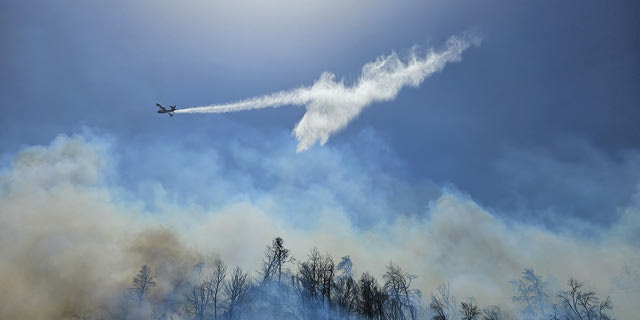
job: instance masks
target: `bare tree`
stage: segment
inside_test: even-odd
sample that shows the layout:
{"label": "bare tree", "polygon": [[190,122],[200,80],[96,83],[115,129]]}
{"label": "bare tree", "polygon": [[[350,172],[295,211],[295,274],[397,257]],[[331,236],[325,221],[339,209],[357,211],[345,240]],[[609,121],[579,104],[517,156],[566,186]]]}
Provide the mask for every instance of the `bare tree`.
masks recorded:
{"label": "bare tree", "polygon": [[531,319],[542,317],[542,318],[546,317],[545,306],[548,296],[545,291],[546,284],[541,276],[535,274],[533,269],[525,269],[522,273],[522,277],[519,279],[509,281],[512,285],[516,293],[512,298],[513,302],[519,303],[523,306],[521,312],[526,318]]}
{"label": "bare tree", "polygon": [[469,303],[461,302],[461,308],[460,310],[462,314],[462,320],[474,320],[478,318],[481,314],[480,310],[479,310],[478,306],[474,305],[473,306],[473,301],[469,301]]}
{"label": "bare tree", "polygon": [[322,301],[324,300],[331,301],[331,291],[334,280],[335,272],[335,266],[332,258],[328,255],[323,256],[318,250],[317,248],[313,248],[308,255],[308,260],[300,263],[298,271],[299,271],[299,277],[306,294],[317,299]]}
{"label": "bare tree", "polygon": [[432,315],[431,319],[434,320],[450,320],[446,311],[447,309],[445,304],[442,300],[435,296],[431,296],[431,302],[429,306]]}
{"label": "bare tree", "polygon": [[279,285],[281,282],[283,265],[291,261],[289,250],[284,247],[284,240],[280,237],[276,237],[272,242],[271,246],[267,246],[264,255],[260,272],[263,282],[268,282],[276,278]]}
{"label": "bare tree", "polygon": [[231,275],[231,279],[226,283],[224,289],[226,296],[226,315],[229,320],[234,320],[239,318],[243,310],[243,307],[246,302],[249,291],[251,287],[251,284],[247,274],[243,272],[240,267],[235,267]]}
{"label": "bare tree", "polygon": [[283,315],[290,314],[294,308],[289,303],[291,300],[288,295],[295,295],[291,291],[292,287],[290,287],[288,281],[283,281],[283,279],[292,279],[290,270],[286,268],[286,264],[294,260],[290,255],[290,251],[285,246],[284,240],[280,237],[276,237],[270,245],[266,246],[260,267],[258,271],[260,284],[251,292],[260,301],[256,307],[272,314],[274,319],[283,317]]}
{"label": "bare tree", "polygon": [[358,295],[357,284],[353,278],[352,269],[352,263],[349,256],[346,256],[341,259],[336,268],[339,274],[336,278],[335,289],[335,295],[334,299],[337,307],[342,317],[346,319],[350,318],[352,314],[356,312],[357,308]]}
{"label": "bare tree", "polygon": [[404,273],[400,267],[391,263],[387,266],[387,270],[383,276],[385,282],[383,286],[384,291],[388,297],[387,302],[388,307],[387,310],[391,319],[406,319],[405,313],[408,313],[412,320],[416,320],[416,306],[421,299],[421,293],[419,290],[411,288],[411,281],[417,277],[408,273]]}
{"label": "bare tree", "polygon": [[456,300],[454,296],[450,294],[450,289],[449,285],[442,283],[438,289],[438,293],[431,296],[431,302],[429,306],[431,311],[432,316],[432,320],[451,320],[456,319],[457,314],[456,305]]}
{"label": "bare tree", "polygon": [[220,311],[223,299],[223,294],[227,272],[227,265],[218,257],[214,257],[206,269],[204,263],[195,264],[195,269],[199,283],[188,286],[188,290],[183,293],[185,300],[184,308],[186,313],[197,319],[202,319],[210,317],[215,320],[220,319]]}
{"label": "bare tree", "polygon": [[156,283],[150,267],[144,264],[132,281],[132,286],[128,290],[130,297],[138,302],[138,305],[141,305],[145,294],[153,287]]}
{"label": "bare tree", "polygon": [[212,301],[212,295],[211,284],[209,279],[204,279],[200,284],[191,286],[188,291],[184,293],[185,303],[185,313],[192,315],[196,319],[200,320],[205,319],[206,314],[209,307]]}
{"label": "bare tree", "polygon": [[298,269],[298,274],[296,277],[296,286],[300,295],[302,310],[309,317],[317,317],[313,315],[322,310],[327,315],[332,304],[332,293],[335,280],[335,266],[333,260],[330,255],[321,255],[317,248],[313,248],[308,255],[308,259],[300,263]]}
{"label": "bare tree", "polygon": [[326,306],[330,307],[332,303],[332,291],[335,281],[335,265],[333,260],[331,256],[327,253],[324,257],[320,266],[321,272],[321,293],[324,301],[326,301]]}
{"label": "bare tree", "polygon": [[209,277],[209,281],[211,293],[212,300],[213,314],[213,319],[218,320],[218,310],[220,306],[221,298],[227,272],[227,267],[223,261],[218,257],[213,260],[211,273]]}
{"label": "bare tree", "polygon": [[359,285],[360,298],[358,302],[358,311],[365,319],[384,319],[384,306],[387,298],[385,294],[379,286],[376,279],[370,274],[365,272],[360,278]]}
{"label": "bare tree", "polygon": [[302,290],[302,294],[309,299],[314,299],[321,300],[322,268],[322,256],[317,248],[313,248],[308,255],[308,259],[305,261],[299,264],[298,271],[298,277]]}
{"label": "bare tree", "polygon": [[579,319],[580,320],[609,320],[611,319],[607,313],[610,309],[611,311],[613,307],[610,297],[606,297],[602,302],[598,297],[596,293],[592,291],[587,291],[583,290],[583,283],[570,277],[568,282],[569,290],[559,292],[558,297],[564,310],[564,317],[569,320]]}

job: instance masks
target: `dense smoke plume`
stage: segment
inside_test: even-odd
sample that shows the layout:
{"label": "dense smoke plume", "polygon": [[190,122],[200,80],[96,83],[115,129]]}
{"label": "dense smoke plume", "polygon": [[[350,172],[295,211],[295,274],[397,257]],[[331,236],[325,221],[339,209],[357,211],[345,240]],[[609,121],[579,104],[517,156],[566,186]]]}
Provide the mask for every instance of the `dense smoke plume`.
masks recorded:
{"label": "dense smoke plume", "polygon": [[334,74],[327,72],[323,73],[313,86],[284,91],[227,104],[204,106],[179,110],[175,113],[223,113],[272,107],[274,108],[286,105],[304,105],[307,111],[294,128],[293,133],[299,142],[297,147],[298,151],[306,150],[318,141],[323,146],[331,135],[342,129],[368,106],[375,102],[388,101],[395,99],[401,89],[407,86],[417,87],[429,76],[443,69],[447,63],[460,61],[462,53],[473,44],[479,44],[480,40],[475,34],[459,37],[450,37],[443,49],[429,51],[424,57],[412,52],[408,60],[404,63],[395,52],[377,59],[364,65],[359,79],[351,86],[345,84],[343,80],[337,81]]}
{"label": "dense smoke plume", "polygon": [[120,200],[126,191],[106,183],[104,175],[113,164],[108,145],[98,140],[89,141],[81,136],[60,136],[48,146],[26,148],[15,157],[11,166],[2,170],[0,181],[0,319],[40,319],[73,318],[88,310],[114,310],[140,266],[149,264],[156,274],[155,294],[160,295],[188,279],[192,268],[217,252],[230,266],[238,265],[255,277],[264,249],[276,235],[283,236],[293,256],[303,260],[313,246],[336,257],[351,256],[356,273],[370,272],[379,278],[390,260],[417,277],[413,284],[428,297],[442,282],[449,282],[453,291],[460,297],[474,296],[483,305],[509,303],[513,291],[508,281],[518,277],[524,268],[533,268],[559,288],[572,275],[613,298],[616,315],[621,318],[632,318],[639,296],[637,267],[640,259],[635,242],[629,241],[637,227],[637,207],[627,208],[624,215],[626,223],[618,225],[599,240],[586,241],[574,234],[557,234],[538,227],[502,221],[464,195],[446,189],[422,216],[404,216],[366,228],[356,227],[340,207],[325,207],[314,213],[313,225],[300,227],[266,205],[241,201],[229,203],[213,211],[193,205],[188,206],[166,203],[153,212],[146,210],[140,202]]}

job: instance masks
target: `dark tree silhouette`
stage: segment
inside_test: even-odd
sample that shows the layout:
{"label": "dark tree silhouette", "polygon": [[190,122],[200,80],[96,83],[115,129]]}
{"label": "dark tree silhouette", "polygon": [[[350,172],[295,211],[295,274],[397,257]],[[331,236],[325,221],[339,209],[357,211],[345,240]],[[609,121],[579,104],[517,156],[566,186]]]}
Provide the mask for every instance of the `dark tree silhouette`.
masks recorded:
{"label": "dark tree silhouette", "polygon": [[448,284],[441,284],[438,289],[438,293],[436,295],[432,295],[431,302],[429,306],[431,311],[432,316],[432,320],[452,320],[456,318],[456,299],[450,293],[450,289]]}
{"label": "dark tree silhouette", "polygon": [[408,314],[412,320],[415,320],[417,316],[416,311],[417,311],[416,304],[418,304],[421,298],[421,293],[419,290],[411,288],[411,281],[417,277],[405,272],[397,265],[391,263],[387,266],[387,270],[383,276],[384,281],[383,290],[387,296],[387,311],[389,319],[406,319]]}
{"label": "dark tree silhouette", "polygon": [[298,274],[295,278],[294,286],[300,296],[302,309],[306,316],[312,318],[319,317],[318,313],[327,314],[332,304],[332,295],[333,285],[335,281],[335,266],[333,260],[330,255],[321,255],[317,248],[313,248],[308,255],[308,259],[300,263],[298,269]]}
{"label": "dark tree silhouette", "polygon": [[559,292],[558,297],[560,301],[564,318],[570,320],[607,320],[611,319],[607,313],[607,312],[613,308],[610,298],[608,296],[602,302],[594,291],[585,291],[583,288],[583,283],[571,277],[568,282],[568,290]]}
{"label": "dark tree silhouette", "polygon": [[209,280],[212,300],[213,314],[213,320],[219,320],[218,311],[221,304],[221,298],[227,272],[227,267],[223,261],[218,257],[213,260],[212,268]]}
{"label": "dark tree silhouette", "polygon": [[185,312],[190,315],[199,320],[205,319],[206,314],[209,307],[212,301],[212,295],[211,284],[209,280],[203,280],[200,284],[191,286],[189,290],[184,293],[185,303]]}
{"label": "dark tree silhouette", "polygon": [[153,287],[156,283],[150,267],[144,264],[132,281],[132,286],[128,290],[130,297],[138,302],[138,305],[141,305],[145,294]]}
{"label": "dark tree silhouette", "polygon": [[365,319],[384,319],[384,307],[386,299],[386,296],[379,286],[375,277],[365,271],[362,275],[359,281],[359,286],[360,298],[358,302],[358,311]]}
{"label": "dark tree silhouette", "polygon": [[431,297],[431,302],[429,306],[431,310],[432,316],[432,320],[447,320],[449,319],[446,311],[446,307],[443,301],[440,299],[434,296]]}
{"label": "dark tree silhouette", "polygon": [[355,278],[352,260],[347,256],[342,257],[337,266],[329,254],[321,254],[317,248],[310,249],[305,261],[298,260],[297,269],[286,268],[286,263],[294,261],[282,239],[278,237],[267,247],[257,281],[253,282],[249,276],[238,267],[228,274],[226,264],[219,258],[212,259],[210,264],[198,263],[191,272],[180,272],[174,277],[169,274],[161,289],[151,294],[156,279],[149,266],[143,265],[132,281],[132,286],[121,291],[122,297],[119,301],[116,296],[101,310],[75,309],[68,314],[73,319],[106,318],[129,320],[145,319],[164,320],[168,319],[227,320],[253,319],[364,320],[416,320],[421,319],[442,320],[500,320],[504,319],[567,320],[610,320],[609,312],[614,308],[609,297],[601,298],[593,291],[585,290],[583,284],[573,278],[568,281],[568,290],[559,292],[552,300],[546,295],[547,285],[541,276],[534,273],[532,269],[524,269],[520,279],[510,281],[515,291],[512,301],[518,304],[518,310],[502,309],[496,305],[480,308],[473,301],[458,303],[447,285],[443,284],[432,294],[428,308],[424,308],[420,291],[412,287],[415,276],[403,271],[399,265],[389,263],[379,279],[366,271]]}
{"label": "dark tree silhouette", "polygon": [[238,319],[241,315],[245,304],[247,301],[249,291],[251,287],[251,282],[246,273],[244,273],[240,267],[235,267],[231,275],[231,279],[226,283],[224,289],[226,296],[226,311],[227,319],[232,320]]}
{"label": "dark tree silhouette", "polygon": [[341,259],[336,268],[338,274],[336,282],[334,286],[335,288],[334,300],[340,314],[343,318],[348,319],[357,311],[358,294],[357,285],[353,278],[352,269],[352,263],[349,256],[346,256]]}
{"label": "dark tree silhouette", "polygon": [[279,285],[281,282],[283,265],[291,261],[288,249],[284,247],[284,240],[277,236],[272,242],[271,246],[267,246],[264,255],[260,272],[263,282],[269,282],[276,278]]}
{"label": "dark tree silhouette", "polygon": [[462,320],[474,320],[478,318],[481,314],[480,310],[479,310],[478,306],[474,305],[472,301],[469,301],[469,303],[461,302],[461,308],[460,310],[462,314]]}

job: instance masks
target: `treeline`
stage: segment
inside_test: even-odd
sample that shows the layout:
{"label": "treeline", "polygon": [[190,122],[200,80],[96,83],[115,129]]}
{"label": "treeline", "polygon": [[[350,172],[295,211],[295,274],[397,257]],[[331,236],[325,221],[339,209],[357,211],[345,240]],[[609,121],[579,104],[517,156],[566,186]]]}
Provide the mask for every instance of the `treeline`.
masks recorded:
{"label": "treeline", "polygon": [[353,272],[353,265],[349,256],[342,257],[337,263],[329,254],[322,254],[314,247],[303,260],[294,259],[279,236],[266,249],[257,276],[253,277],[239,267],[231,269],[219,258],[194,266],[190,276],[183,281],[175,281],[158,295],[157,279],[151,266],[144,265],[133,278],[130,286],[123,294],[118,304],[102,318],[121,319],[153,319],[157,320],[176,319],[218,320],[261,319],[365,319],[415,320],[420,319],[445,320],[462,319],[467,320],[538,319],[561,320],[601,320],[610,319],[608,314],[613,308],[610,298],[601,299],[597,293],[585,289],[580,281],[570,278],[567,289],[551,295],[543,278],[529,269],[524,270],[520,279],[511,280],[514,292],[510,309],[495,305],[482,307],[478,306],[472,297],[459,302],[451,293],[448,285],[443,284],[427,299],[428,303],[424,306],[422,293],[412,285],[416,276],[403,271],[400,266],[389,263],[380,279],[367,272],[357,275]]}

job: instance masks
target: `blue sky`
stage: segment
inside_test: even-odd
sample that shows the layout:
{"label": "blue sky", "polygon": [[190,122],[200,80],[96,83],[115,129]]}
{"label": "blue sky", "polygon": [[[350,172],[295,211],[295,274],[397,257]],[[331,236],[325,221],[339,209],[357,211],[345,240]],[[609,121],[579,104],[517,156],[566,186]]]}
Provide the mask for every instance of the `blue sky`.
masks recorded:
{"label": "blue sky", "polygon": [[[142,231],[150,219],[175,231],[185,242],[203,252],[220,252],[227,260],[254,270],[263,248],[276,234],[285,236],[297,256],[316,245],[336,255],[351,254],[355,262],[379,274],[390,257],[419,276],[418,285],[425,293],[446,280],[462,295],[495,298],[485,304],[507,302],[512,292],[504,277],[517,278],[523,268],[534,268],[555,284],[562,284],[570,274],[589,281],[613,297],[621,316],[634,314],[640,279],[637,269],[640,222],[640,7],[631,1],[309,1],[274,1],[264,5],[244,0],[230,4],[214,1],[4,1],[0,3],[0,95],[3,101],[0,129],[0,241],[15,237],[0,270],[24,269],[37,250],[68,262],[71,268],[94,258],[96,269],[123,264],[113,274],[129,274],[143,263],[114,245]],[[426,78],[418,87],[404,87],[394,100],[374,103],[325,143],[296,153],[297,140],[291,131],[305,114],[305,106],[291,106],[218,114],[156,115],[155,102],[182,108],[233,102],[280,91],[312,86],[324,71],[333,73],[348,86],[357,82],[364,64],[395,51],[401,59],[444,47],[448,38],[470,33],[481,36],[482,42],[463,51],[461,60]],[[42,292],[58,286],[28,282],[25,292]],[[41,248],[32,247],[31,239],[55,239]],[[27,265],[62,266],[39,260]],[[80,280],[99,284],[101,277]],[[71,241],[75,250],[68,251],[64,241]],[[21,314],[33,318],[27,305]]]}
{"label": "blue sky", "polygon": [[[402,57],[414,44],[423,49],[441,46],[448,37],[471,30],[482,35],[483,44],[465,51],[462,62],[450,65],[417,88],[405,88],[395,101],[374,104],[345,130],[330,138],[329,145],[367,150],[384,148],[401,164],[387,169],[375,155],[366,161],[411,184],[451,185],[498,212],[554,227],[556,214],[607,226],[617,218],[617,208],[628,204],[638,184],[637,151],[640,146],[638,72],[638,9],[627,2],[514,3],[505,1],[407,2],[400,4],[346,2],[303,5],[285,1],[265,6],[242,2],[230,5],[202,2],[105,2],[40,1],[36,4],[10,1],[3,3],[1,92],[4,102],[1,130],[3,154],[11,154],[24,145],[47,144],[58,133],[74,134],[85,128],[115,138],[122,171],[138,172],[149,165],[137,157],[151,158],[154,166],[171,165],[173,156],[183,150],[197,158],[200,150],[215,148],[229,170],[243,170],[243,164],[224,150],[228,143],[237,143],[254,151],[282,149],[288,134],[305,110],[295,107],[217,115],[181,115],[171,120],[154,114],[154,103],[175,104],[181,107],[228,102],[313,83],[323,71],[330,71],[349,83],[355,81],[363,64],[395,49]],[[159,180],[171,193],[194,193],[200,186],[174,182],[184,180],[180,174],[168,175],[161,170],[142,170],[146,175],[126,180],[125,187],[134,188],[139,179]],[[360,141],[364,130],[377,137],[376,141]],[[127,158],[126,149],[146,153]],[[162,153],[155,152],[158,139],[162,139]],[[259,172],[246,168],[248,176],[260,176]],[[290,154],[292,161],[308,155]],[[264,185],[281,183],[275,178]]]}

